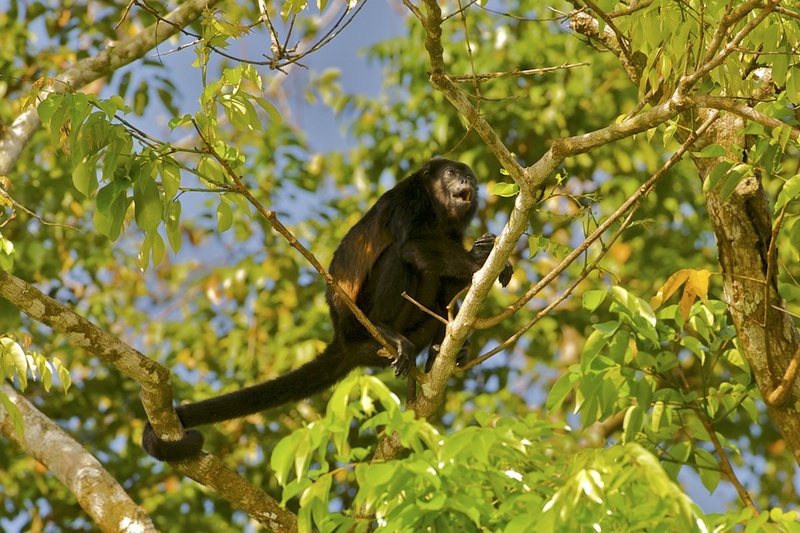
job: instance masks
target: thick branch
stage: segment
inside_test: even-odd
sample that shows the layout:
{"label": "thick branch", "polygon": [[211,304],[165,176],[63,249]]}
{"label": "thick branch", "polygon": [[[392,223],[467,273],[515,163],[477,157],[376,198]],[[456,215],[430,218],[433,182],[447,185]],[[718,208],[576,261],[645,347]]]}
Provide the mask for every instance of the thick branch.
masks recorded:
{"label": "thick branch", "polygon": [[[753,122],[761,125],[771,130],[790,126],[780,120],[760,112],[739,100],[731,98],[700,95],[688,97],[695,107],[728,111]],[[800,136],[800,130],[795,128],[791,128],[790,138],[797,141]]]}
{"label": "thick branch", "polygon": [[[64,335],[75,345],[103,359],[142,386],[142,402],[149,417],[160,434],[173,439],[180,439],[183,429],[172,405],[172,389],[169,371],[60,303],[46,295],[31,285],[0,268],[0,295],[33,319]],[[272,530],[291,531],[296,529],[296,516],[282,507],[260,488],[251,484],[229,469],[217,457],[205,455],[198,459],[173,465],[177,471],[215,490],[225,499]]]}
{"label": "thick branch", "polygon": [[134,502],[115,479],[105,469],[102,464],[83,447],[7,383],[0,383],[0,394],[5,394],[20,412],[24,426],[23,440],[19,439],[7,412],[0,403],[0,434],[22,449],[25,453],[43,465],[74,494],[79,504],[101,531],[135,531],[144,533],[157,531],[146,512]]}

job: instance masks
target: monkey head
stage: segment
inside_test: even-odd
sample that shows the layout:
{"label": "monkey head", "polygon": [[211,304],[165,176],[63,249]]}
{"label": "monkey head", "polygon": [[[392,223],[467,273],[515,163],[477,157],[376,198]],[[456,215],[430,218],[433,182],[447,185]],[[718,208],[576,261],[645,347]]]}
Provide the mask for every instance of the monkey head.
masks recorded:
{"label": "monkey head", "polygon": [[438,205],[444,208],[447,218],[456,221],[468,223],[476,213],[478,205],[478,194],[477,181],[470,167],[465,164],[445,159],[434,159],[427,164],[429,177],[432,181],[432,190],[438,201]]}

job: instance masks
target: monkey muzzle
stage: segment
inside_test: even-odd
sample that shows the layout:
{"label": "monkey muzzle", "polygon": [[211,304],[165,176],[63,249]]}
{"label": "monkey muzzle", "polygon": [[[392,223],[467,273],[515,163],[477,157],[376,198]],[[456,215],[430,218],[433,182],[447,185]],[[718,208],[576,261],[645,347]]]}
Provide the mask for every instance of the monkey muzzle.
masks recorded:
{"label": "monkey muzzle", "polygon": [[470,204],[474,196],[473,190],[469,185],[460,189],[453,194],[453,199],[456,204]]}

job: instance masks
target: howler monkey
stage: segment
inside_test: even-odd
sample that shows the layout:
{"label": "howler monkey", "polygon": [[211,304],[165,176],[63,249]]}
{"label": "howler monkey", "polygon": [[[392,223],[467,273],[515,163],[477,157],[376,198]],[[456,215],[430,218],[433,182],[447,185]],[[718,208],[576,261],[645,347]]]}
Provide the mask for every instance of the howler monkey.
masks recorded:
{"label": "howler monkey", "polygon": [[[391,363],[397,376],[405,376],[421,351],[429,346],[429,367],[445,334],[445,326],[402,296],[403,291],[424,307],[446,317],[446,307],[454,296],[469,284],[473,275],[484,263],[494,244],[494,235],[488,233],[477,239],[469,252],[463,246],[464,233],[477,210],[477,180],[468,165],[444,159],[434,159],[385,193],[343,239],[334,254],[329,271],[347,294],[397,349],[398,357],[392,362],[377,353],[381,346],[356,319],[332,288],[328,287],[326,296],[334,331],[333,340],[318,357],[295,370],[273,380],[205,400],[176,407],[184,428],[190,428],[242,417],[290,402],[300,401],[335,384],[355,368],[364,366],[385,367]],[[165,461],[179,460],[197,455],[202,450],[203,436],[193,429],[179,441],[161,440],[147,422],[141,444],[151,456]],[[508,264],[499,279],[504,287],[509,282],[513,269]]]}

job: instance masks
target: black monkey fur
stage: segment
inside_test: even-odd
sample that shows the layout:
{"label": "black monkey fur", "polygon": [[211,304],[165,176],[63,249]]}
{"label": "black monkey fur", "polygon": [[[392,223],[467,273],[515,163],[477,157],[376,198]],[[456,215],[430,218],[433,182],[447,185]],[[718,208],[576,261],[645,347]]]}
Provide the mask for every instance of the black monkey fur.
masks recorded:
{"label": "black monkey fur", "polygon": [[[394,362],[377,354],[380,347],[329,286],[326,295],[334,331],[334,339],[318,357],[295,370],[276,379],[202,401],[178,406],[177,412],[184,427],[190,428],[242,417],[287,403],[300,401],[334,385],[355,368],[394,366],[396,376],[405,376],[421,351],[429,346],[427,369],[431,365],[445,334],[444,325],[401,296],[404,291],[426,308],[446,317],[446,307],[455,295],[469,284],[474,273],[483,265],[493,246],[495,237],[488,233],[477,239],[469,252],[463,246],[464,233],[477,210],[477,181],[468,165],[444,159],[434,159],[385,193],[346,235],[335,252],[329,271],[344,290],[397,349],[398,357]],[[192,429],[179,441],[161,440],[147,422],[141,444],[152,457],[167,461],[180,460],[199,455],[203,444],[203,435]],[[504,287],[509,282],[513,269],[509,263],[499,278]]]}

